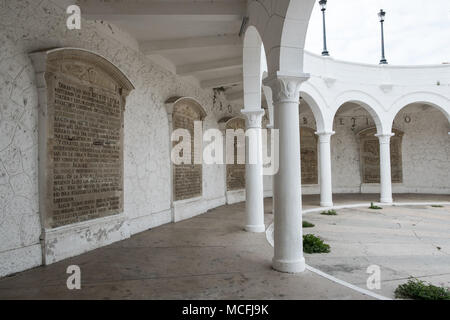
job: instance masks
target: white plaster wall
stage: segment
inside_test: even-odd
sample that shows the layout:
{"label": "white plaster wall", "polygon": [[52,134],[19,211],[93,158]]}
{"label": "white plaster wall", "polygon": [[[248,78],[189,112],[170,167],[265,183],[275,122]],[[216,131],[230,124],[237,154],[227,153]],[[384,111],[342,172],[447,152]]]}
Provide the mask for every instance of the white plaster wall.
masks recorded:
{"label": "white plaster wall", "polygon": [[[419,192],[430,193],[450,194],[450,138],[448,134],[450,130],[450,125],[440,110],[427,106],[408,106],[401,111],[396,118],[394,128],[402,130],[405,134],[403,138],[402,148],[403,160],[403,183],[400,185],[394,185],[393,192],[410,192],[415,193]],[[404,121],[406,116],[410,117],[411,121],[409,124]]]}
{"label": "white plaster wall", "polygon": [[[65,27],[67,15],[64,8],[58,8],[58,1],[7,1],[0,8],[0,237],[0,276],[42,264],[39,240],[41,230],[38,207],[37,160],[37,115],[38,99],[34,79],[34,71],[27,53],[54,47],[75,47],[90,50],[105,57],[124,72],[136,88],[128,98],[125,114],[124,167],[124,209],[131,234],[139,232],[171,221],[170,204],[169,138],[167,114],[164,105],[165,100],[172,96],[187,96],[196,98],[210,115],[207,120],[208,127],[217,127],[217,119],[226,116],[213,108],[213,93],[209,90],[203,90],[153,63],[138,51],[136,41],[114,26],[107,23],[82,21],[82,29],[70,31]],[[215,166],[204,169],[204,200],[224,197],[222,170]],[[232,103],[233,115],[237,115],[242,106]],[[90,228],[78,229],[81,238]],[[219,99],[228,104],[222,95]],[[89,249],[97,247],[91,243]],[[72,244],[77,239],[71,238]]]}
{"label": "white plaster wall", "polygon": [[335,130],[335,134],[331,139],[331,154],[332,176],[332,182],[333,192],[338,193],[350,193],[359,192],[361,183],[360,164],[360,157],[359,146],[354,132],[350,130],[350,126],[337,126]]}

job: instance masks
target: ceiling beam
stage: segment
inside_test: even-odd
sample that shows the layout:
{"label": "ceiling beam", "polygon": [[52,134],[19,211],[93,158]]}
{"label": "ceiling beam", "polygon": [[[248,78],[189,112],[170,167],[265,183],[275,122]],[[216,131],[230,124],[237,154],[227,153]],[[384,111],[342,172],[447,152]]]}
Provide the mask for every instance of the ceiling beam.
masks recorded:
{"label": "ceiling beam", "polygon": [[207,1],[192,1],[188,2],[184,1],[150,1],[134,0],[110,1],[88,0],[77,0],[77,3],[80,7],[83,14],[89,17],[95,16],[99,18],[106,16],[123,15],[139,15],[143,16],[148,15],[235,15],[244,16],[246,13],[246,1],[236,0],[230,0],[217,2]]}
{"label": "ceiling beam", "polygon": [[241,74],[237,75],[208,80],[201,81],[201,87],[205,89],[210,88],[208,89],[215,88],[229,86],[236,84],[242,83],[243,81],[243,76],[244,75]]}
{"label": "ceiling beam", "polygon": [[144,54],[152,54],[170,51],[200,48],[222,47],[226,47],[235,46],[242,47],[242,40],[239,36],[235,35],[220,35],[218,36],[207,36],[186,38],[176,39],[162,40],[158,40],[146,41],[140,42],[140,46],[141,50]]}
{"label": "ceiling beam", "polygon": [[243,57],[234,57],[236,58],[223,59],[211,61],[195,64],[183,65],[176,68],[178,75],[184,76],[188,76],[194,74],[198,72],[213,71],[221,71],[229,69],[234,68],[242,67],[243,63]]}

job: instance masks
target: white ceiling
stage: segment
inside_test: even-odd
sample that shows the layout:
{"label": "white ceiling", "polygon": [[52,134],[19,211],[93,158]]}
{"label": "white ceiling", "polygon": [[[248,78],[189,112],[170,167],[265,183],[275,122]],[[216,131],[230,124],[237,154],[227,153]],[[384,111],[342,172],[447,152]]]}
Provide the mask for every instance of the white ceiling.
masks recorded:
{"label": "white ceiling", "polygon": [[144,0],[78,0],[83,16],[88,19],[102,20],[114,24],[134,37],[139,43],[140,49],[152,60],[170,70],[197,83],[204,88],[226,87],[225,92],[230,100],[242,100],[242,47],[243,39],[239,37],[242,21],[246,13],[246,0],[166,0],[162,1]]}

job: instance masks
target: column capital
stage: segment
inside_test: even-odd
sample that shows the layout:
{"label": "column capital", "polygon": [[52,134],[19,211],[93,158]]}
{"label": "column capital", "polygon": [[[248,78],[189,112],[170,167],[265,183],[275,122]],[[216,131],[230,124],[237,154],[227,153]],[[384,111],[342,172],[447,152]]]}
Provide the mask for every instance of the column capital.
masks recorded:
{"label": "column capital", "polygon": [[322,131],[320,132],[315,132],[316,135],[320,137],[319,138],[320,143],[329,143],[332,135],[336,134],[335,133],[334,131]]}
{"label": "column capital", "polygon": [[248,110],[245,109],[241,110],[242,115],[243,113],[247,118],[247,128],[261,128],[262,124],[262,119],[265,113],[265,110],[261,109],[257,110]]}
{"label": "column capital", "polygon": [[263,84],[270,87],[272,90],[272,97],[274,103],[281,102],[292,102],[299,103],[299,93],[301,84],[309,79],[310,75],[305,73],[295,74],[283,74],[278,72],[275,74],[270,76],[263,80]]}
{"label": "column capital", "polygon": [[391,137],[396,135],[393,133],[386,133],[382,134],[376,134],[375,136],[379,138],[380,144],[389,144],[390,142]]}

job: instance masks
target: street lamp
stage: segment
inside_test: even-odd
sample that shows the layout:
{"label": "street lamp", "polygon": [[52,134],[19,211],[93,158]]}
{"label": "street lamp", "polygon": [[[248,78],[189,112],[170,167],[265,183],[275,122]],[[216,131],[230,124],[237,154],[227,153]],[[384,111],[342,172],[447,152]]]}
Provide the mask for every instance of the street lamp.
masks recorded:
{"label": "street lamp", "polygon": [[384,24],[386,13],[382,8],[378,14],[378,15],[381,25],[381,38],[382,52],[382,56],[380,62],[380,64],[388,64],[388,63],[385,57],[385,53],[384,38]]}
{"label": "street lamp", "polygon": [[323,19],[323,38],[324,46],[322,54],[322,56],[329,56],[329,53],[327,49],[326,32],[325,14],[327,2],[327,0],[320,0],[319,3],[319,4],[321,8]]}

